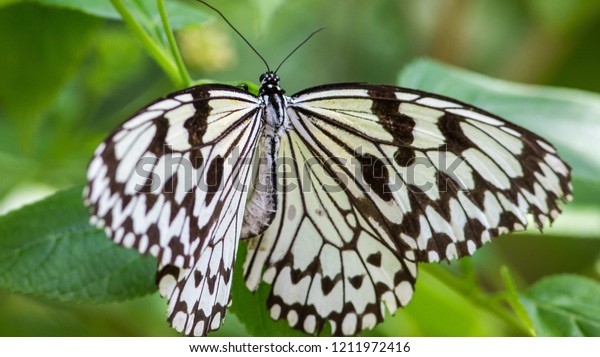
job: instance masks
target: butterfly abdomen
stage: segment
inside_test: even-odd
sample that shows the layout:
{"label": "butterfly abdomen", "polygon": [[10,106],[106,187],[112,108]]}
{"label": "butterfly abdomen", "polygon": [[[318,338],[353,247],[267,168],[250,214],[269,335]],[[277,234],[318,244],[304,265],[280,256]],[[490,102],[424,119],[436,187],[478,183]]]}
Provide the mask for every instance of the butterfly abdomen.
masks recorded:
{"label": "butterfly abdomen", "polygon": [[263,233],[266,228],[271,224],[277,210],[277,169],[276,156],[279,149],[280,138],[272,127],[267,126],[257,149],[261,153],[258,156],[257,171],[251,186],[249,189],[253,191],[244,211],[244,217],[241,234],[241,239],[252,237]]}

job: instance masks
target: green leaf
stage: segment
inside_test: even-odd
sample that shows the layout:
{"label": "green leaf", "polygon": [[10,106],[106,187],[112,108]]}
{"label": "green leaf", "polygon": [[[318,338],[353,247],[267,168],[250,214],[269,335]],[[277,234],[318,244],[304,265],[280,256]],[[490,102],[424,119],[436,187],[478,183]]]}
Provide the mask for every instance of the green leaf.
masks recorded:
{"label": "green leaf", "polygon": [[240,243],[238,253],[236,257],[237,260],[234,272],[232,291],[232,304],[228,311],[237,316],[241,323],[244,325],[251,336],[307,336],[298,330],[290,328],[286,320],[275,321],[270,318],[266,303],[270,292],[271,287],[265,283],[261,283],[257,292],[252,292],[246,287],[243,272],[243,266],[246,256],[246,243],[252,241],[248,241]]}
{"label": "green leaf", "polygon": [[[169,22],[174,31],[187,27],[201,24],[214,17],[212,14],[207,15],[207,9],[202,4],[191,2],[182,2],[170,0],[165,0],[165,6],[169,21]],[[156,1],[154,0],[151,3],[152,18],[154,22],[160,24],[160,16],[156,9]]]}
{"label": "green leaf", "polygon": [[82,188],[78,187],[55,194],[44,200],[0,217],[0,287],[13,292],[28,294],[65,301],[86,302],[112,302],[141,296],[155,291],[156,260],[152,258],[145,258],[136,251],[119,247],[106,237],[103,231],[88,225],[89,212],[82,202]]}
{"label": "green leaf", "polygon": [[573,275],[561,275],[542,279],[521,295],[521,300],[531,319],[536,331],[539,336],[600,336],[600,283],[591,279]]}
{"label": "green leaf", "polygon": [[19,131],[21,143],[24,148],[32,147],[33,138],[40,122],[40,115],[57,96],[59,92],[79,67],[89,46],[98,21],[91,17],[76,12],[42,7],[32,4],[19,4],[0,9],[0,39],[1,49],[4,55],[0,56],[0,102],[9,117],[13,120]]}
{"label": "green leaf", "polygon": [[[565,207],[564,215],[558,220],[552,224],[552,229],[544,231],[544,235],[551,235],[559,237],[569,237],[583,239],[600,239],[600,207],[595,208],[581,207],[579,196],[577,196],[577,205],[569,206]],[[577,194],[583,193],[575,185]],[[532,227],[530,227],[530,232],[537,231]],[[598,198],[600,194],[596,194],[596,196],[591,196]],[[590,195],[586,192],[583,197]],[[596,201],[596,205],[599,206],[600,202]]]}
{"label": "green leaf", "polygon": [[[28,1],[50,6],[80,11],[86,14],[102,18],[113,20],[120,20],[121,17],[111,4],[109,0],[94,1],[86,0],[28,0]],[[207,19],[206,10],[202,5],[174,0],[168,0],[165,5],[172,28],[176,30],[189,26],[198,24],[203,22]],[[143,10],[144,16],[150,16],[146,20],[160,25],[160,18],[156,6],[156,0],[144,0],[140,1],[132,0],[124,0],[123,3],[129,8],[138,8]]]}
{"label": "green leaf", "polygon": [[517,84],[488,77],[428,60],[418,60],[407,66],[401,73],[398,82],[401,86],[423,90],[455,98],[489,111],[532,131],[548,140],[556,146],[562,158],[573,167],[573,175],[599,183],[600,171],[600,141],[597,136],[600,131],[600,95],[574,90]]}
{"label": "green leaf", "polygon": [[111,19],[115,20],[120,18],[119,14],[117,13],[108,0],[66,0],[24,0],[28,2],[36,3],[50,7],[53,7],[79,11],[83,13],[97,17]]}

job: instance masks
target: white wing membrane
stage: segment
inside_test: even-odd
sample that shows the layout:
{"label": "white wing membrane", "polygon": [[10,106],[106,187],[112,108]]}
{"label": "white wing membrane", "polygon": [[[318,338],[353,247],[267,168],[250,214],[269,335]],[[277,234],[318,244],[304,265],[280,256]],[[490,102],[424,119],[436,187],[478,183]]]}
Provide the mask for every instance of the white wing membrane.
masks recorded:
{"label": "white wing membrane", "polygon": [[417,273],[416,263],[449,260],[473,254],[477,248],[499,234],[526,228],[528,214],[532,214],[540,229],[545,221],[554,219],[560,210],[558,200],[571,200],[570,169],[557,156],[551,145],[534,134],[490,114],[456,101],[426,93],[385,86],[355,85],[332,85],[309,89],[290,98],[289,118],[292,126],[282,141],[279,155],[280,179],[279,209],[271,226],[251,243],[245,267],[248,288],[256,289],[261,280],[274,284],[267,304],[274,319],[287,319],[291,326],[313,333],[321,329],[328,320],[335,334],[349,335],[374,326],[383,319],[385,306],[392,313],[410,300]]}
{"label": "white wing membrane", "polygon": [[206,85],[175,93],[144,108],[111,134],[98,148],[88,169],[88,185],[85,192],[87,204],[92,207],[92,221],[104,229],[116,243],[157,256],[159,260],[158,282],[161,294],[169,299],[169,321],[177,330],[190,334],[204,335],[220,326],[229,298],[232,274],[253,158],[262,126],[260,105],[257,98],[233,87],[216,85]]}
{"label": "white wing membrane", "polygon": [[[475,249],[492,237],[505,232],[524,229],[527,224],[526,214],[532,214],[539,228],[548,220],[552,221],[559,214],[558,200],[571,200],[570,169],[557,157],[553,146],[534,134],[490,114],[456,101],[431,94],[392,87],[364,85],[354,91],[338,86],[327,86],[310,90],[293,98],[293,106],[303,121],[312,123],[311,133],[319,144],[335,155],[351,162],[363,161],[362,170],[356,169],[358,180],[369,184],[364,194],[378,204],[389,226],[400,233],[400,239],[415,250],[420,260],[428,262],[451,259],[472,254]],[[362,129],[366,121],[369,129]]]}
{"label": "white wing membrane", "polygon": [[252,290],[256,289],[262,278],[273,286],[268,302],[270,314],[274,319],[285,318],[294,327],[313,333],[321,330],[326,322],[331,322],[333,333],[351,335],[365,328],[371,328],[383,320],[385,305],[392,314],[398,307],[407,304],[412,294],[412,286],[416,277],[416,263],[385,243],[385,236],[391,233],[378,225],[377,218],[369,217],[369,211],[377,210],[372,203],[364,202],[360,211],[355,199],[339,188],[339,183],[328,167],[314,161],[315,153],[297,133],[291,131],[282,140],[279,153],[281,191],[279,195],[280,209],[271,225],[265,233],[250,243],[245,268],[247,285]]}

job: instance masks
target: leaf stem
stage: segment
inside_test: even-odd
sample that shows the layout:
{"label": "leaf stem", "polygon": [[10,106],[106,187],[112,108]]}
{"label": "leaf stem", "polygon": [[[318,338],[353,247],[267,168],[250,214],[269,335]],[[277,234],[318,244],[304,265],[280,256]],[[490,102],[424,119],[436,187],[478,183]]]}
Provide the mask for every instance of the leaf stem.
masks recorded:
{"label": "leaf stem", "polygon": [[174,59],[178,69],[179,73],[179,77],[180,83],[182,83],[184,87],[189,87],[191,83],[191,79],[186,69],[181,55],[174,37],[173,32],[169,23],[166,11],[165,9],[164,0],[157,0],[158,11],[159,11],[164,31],[168,40],[172,55]]}
{"label": "leaf stem", "polygon": [[477,290],[473,289],[470,283],[463,281],[452,274],[439,265],[429,265],[426,267],[427,272],[450,288],[473,302],[485,310],[494,315],[525,334],[529,336],[533,336],[532,331],[526,326],[522,322],[518,317],[512,314],[501,305],[494,298],[481,293]]}
{"label": "leaf stem", "polygon": [[119,12],[123,20],[134,34],[142,43],[142,44],[151,55],[167,74],[176,86],[181,88],[184,86],[177,67],[173,60],[164,50],[143,28],[122,2],[121,0],[110,0],[115,9]]}
{"label": "leaf stem", "polygon": [[512,278],[509,270],[506,266],[502,266],[500,272],[505,284],[507,290],[501,297],[509,304],[519,318],[527,327],[532,335],[536,335],[535,328],[524,307],[519,298],[516,286]]}

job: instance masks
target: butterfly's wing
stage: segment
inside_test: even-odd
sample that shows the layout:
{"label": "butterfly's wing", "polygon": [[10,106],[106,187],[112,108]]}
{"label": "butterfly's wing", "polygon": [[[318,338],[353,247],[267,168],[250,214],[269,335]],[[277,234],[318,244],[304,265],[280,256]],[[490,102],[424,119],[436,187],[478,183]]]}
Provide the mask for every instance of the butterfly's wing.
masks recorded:
{"label": "butterfly's wing", "polygon": [[242,221],[243,210],[246,200],[252,161],[262,126],[261,111],[258,98],[237,88],[223,85],[202,85],[172,94],[145,107],[115,130],[96,150],[87,172],[88,182],[85,192],[85,200],[92,210],[92,222],[106,230],[107,234],[117,243],[157,257],[159,262],[158,286],[161,294],[169,298],[169,321],[178,330],[189,334],[202,335],[219,327],[227,306],[234,262]]}
{"label": "butterfly's wing", "polygon": [[254,290],[262,279],[274,285],[268,302],[272,318],[286,318],[291,325],[312,334],[329,320],[336,334],[353,334],[365,328],[371,328],[383,319],[385,305],[391,313],[408,302],[412,296],[418,261],[432,262],[470,255],[485,242],[502,233],[523,229],[527,224],[527,214],[532,214],[539,228],[547,220],[553,221],[560,211],[558,200],[571,198],[570,169],[557,155],[552,145],[534,134],[486,112],[451,99],[427,93],[386,86],[356,85],[328,85],[303,91],[290,98],[289,117],[293,127],[282,140],[279,159],[291,158],[289,166],[280,164],[280,206],[272,225],[251,244],[245,266],[247,285]]}
{"label": "butterfly's wing", "polygon": [[370,201],[359,202],[343,190],[344,183],[338,181],[333,163],[320,161],[322,157],[307,131],[302,129],[288,131],[281,141],[278,158],[278,169],[280,188],[278,195],[279,208],[271,224],[262,235],[249,241],[245,267],[245,276],[248,287],[253,290],[257,288],[261,278],[273,285],[271,294],[267,302],[271,317],[275,319],[287,319],[291,326],[313,333],[322,329],[326,321],[330,321],[334,333],[351,335],[366,327],[372,327],[383,319],[383,301],[391,312],[407,304],[412,294],[412,287],[416,278],[416,261],[404,256],[403,252],[384,241],[392,234],[377,222],[379,214],[376,206]]}

